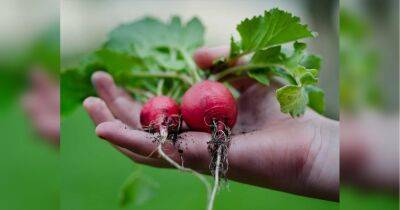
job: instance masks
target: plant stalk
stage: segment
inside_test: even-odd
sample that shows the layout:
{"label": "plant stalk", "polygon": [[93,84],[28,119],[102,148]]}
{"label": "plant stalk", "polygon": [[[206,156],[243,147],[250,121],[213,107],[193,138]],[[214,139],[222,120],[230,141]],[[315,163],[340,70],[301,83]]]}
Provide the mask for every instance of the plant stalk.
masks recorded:
{"label": "plant stalk", "polygon": [[179,49],[179,50],[188,66],[189,66],[189,70],[190,70],[195,83],[201,82],[202,80],[198,72],[196,65],[191,57],[185,50]]}
{"label": "plant stalk", "polygon": [[213,189],[211,193],[208,205],[207,210],[212,210],[214,205],[214,202],[219,185],[219,181],[220,177],[219,176],[219,172],[221,160],[221,146],[218,147],[217,155],[216,166],[214,178],[214,184]]}
{"label": "plant stalk", "polygon": [[212,76],[211,79],[216,80],[214,81],[218,81],[220,80],[226,76],[230,74],[236,74],[241,73],[241,72],[250,70],[259,68],[263,68],[268,66],[270,65],[250,64],[246,64],[248,65],[233,66],[235,67],[228,68]]}
{"label": "plant stalk", "polygon": [[157,147],[157,150],[160,156],[169,163],[176,168],[181,171],[186,172],[192,173],[194,175],[205,185],[207,193],[207,198],[208,202],[210,199],[210,195],[211,189],[210,185],[205,177],[199,173],[189,168],[184,167],[179,164],[173,160],[167,155],[164,152],[162,148],[162,146],[165,142],[167,139],[168,134],[168,130],[165,128],[161,128],[160,131],[161,138],[159,143]]}
{"label": "plant stalk", "polygon": [[152,92],[141,89],[130,87],[126,87],[125,89],[132,93],[140,94],[148,98],[151,98],[155,96]]}
{"label": "plant stalk", "polygon": [[193,81],[189,77],[175,73],[169,72],[132,72],[131,71],[130,76],[144,78],[172,78],[179,79],[189,85],[193,85]]}
{"label": "plant stalk", "polygon": [[164,83],[164,79],[163,79],[159,80],[159,81],[157,85],[157,96],[159,96],[163,95],[163,89]]}

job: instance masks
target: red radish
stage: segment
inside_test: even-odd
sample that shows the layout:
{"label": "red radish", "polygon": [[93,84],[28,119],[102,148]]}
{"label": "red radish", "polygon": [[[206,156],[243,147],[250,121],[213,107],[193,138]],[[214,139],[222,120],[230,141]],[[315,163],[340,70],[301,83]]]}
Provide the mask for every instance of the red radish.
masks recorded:
{"label": "red radish", "polygon": [[169,130],[166,131],[172,131],[179,127],[179,119],[180,111],[179,106],[174,99],[166,96],[157,96],[152,98],[142,107],[140,115],[140,120],[142,127],[151,132],[160,132],[163,127]]}
{"label": "red radish", "polygon": [[186,91],[182,99],[181,109],[182,115],[184,120],[191,129],[211,133],[211,138],[208,144],[208,149],[211,157],[210,170],[215,179],[213,188],[209,200],[207,209],[213,209],[213,205],[219,183],[221,176],[225,177],[228,169],[228,158],[227,158],[230,141],[230,130],[235,125],[237,116],[237,108],[235,100],[230,91],[221,83],[207,80],[196,84]]}
{"label": "red radish", "polygon": [[217,123],[219,130],[223,129],[223,125],[231,128],[235,125],[237,116],[237,108],[235,100],[230,91],[221,83],[207,80],[196,84],[186,91],[182,99],[181,109],[183,118],[189,127],[194,130],[206,132],[212,132],[210,127],[213,123],[213,121]]}
{"label": "red radish", "polygon": [[166,161],[179,170],[191,173],[195,175],[205,186],[209,195],[211,190],[207,179],[197,172],[189,168],[184,167],[183,165],[179,164],[172,159],[163,151],[162,146],[169,138],[175,144],[178,138],[178,134],[180,130],[181,122],[180,112],[180,108],[176,101],[170,97],[164,96],[157,96],[148,100],[146,104],[142,107],[140,115],[140,121],[143,128],[149,132],[158,134],[154,139],[159,143],[155,150],[148,155],[148,157],[152,155],[155,151]]}

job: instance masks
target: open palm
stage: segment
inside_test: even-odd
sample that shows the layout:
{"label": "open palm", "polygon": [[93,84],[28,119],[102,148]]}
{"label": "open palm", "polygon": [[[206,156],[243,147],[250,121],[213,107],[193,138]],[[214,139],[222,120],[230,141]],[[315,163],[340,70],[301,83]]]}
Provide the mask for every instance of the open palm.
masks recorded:
{"label": "open palm", "polygon": [[[240,84],[246,84],[241,96],[238,100],[238,120],[232,131],[233,135],[228,155],[229,167],[227,177],[232,180],[307,196],[331,200],[337,200],[339,187],[339,146],[338,123],[320,115],[308,109],[303,117],[294,119],[287,115],[281,114],[273,86],[265,87],[241,81]],[[122,90],[115,85],[111,76],[103,72],[96,72],[91,78],[100,98],[90,97],[84,101],[84,105],[89,114],[96,125],[96,134],[112,144],[123,153],[136,162],[157,167],[172,167],[156,154],[147,157],[156,149],[157,144],[153,142],[153,135],[140,130],[139,115],[141,105],[133,100]],[[177,144],[165,144],[164,151],[175,161],[203,173],[209,173],[210,157],[207,148],[207,143],[210,139],[210,134],[199,132],[188,131],[181,134]],[[227,53],[226,49],[216,48],[218,49],[203,49],[198,51],[195,56],[195,60],[200,67],[206,67],[216,58]]]}

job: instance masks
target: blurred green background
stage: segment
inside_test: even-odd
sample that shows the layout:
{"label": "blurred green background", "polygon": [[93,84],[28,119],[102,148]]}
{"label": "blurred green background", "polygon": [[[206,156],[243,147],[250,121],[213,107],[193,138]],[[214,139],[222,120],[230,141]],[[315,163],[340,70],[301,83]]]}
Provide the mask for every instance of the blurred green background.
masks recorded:
{"label": "blurred green background", "polygon": [[59,208],[59,194],[60,190],[59,167],[60,169],[58,151],[51,145],[49,145],[44,141],[35,135],[21,110],[20,105],[17,100],[14,100],[6,112],[1,112],[0,123],[1,134],[0,149],[0,209],[9,210],[54,210]]}

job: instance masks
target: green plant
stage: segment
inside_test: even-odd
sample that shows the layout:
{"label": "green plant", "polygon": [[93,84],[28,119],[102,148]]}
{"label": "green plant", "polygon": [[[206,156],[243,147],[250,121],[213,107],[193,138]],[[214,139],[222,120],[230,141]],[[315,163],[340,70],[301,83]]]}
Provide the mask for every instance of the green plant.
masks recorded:
{"label": "green plant", "polygon": [[[120,86],[130,92],[135,99],[144,103],[156,95],[166,95],[179,102],[185,92],[189,92],[200,84],[206,84],[205,80],[215,81],[207,83],[204,91],[194,91],[199,95],[213,84],[218,84],[218,90],[226,89],[221,83],[225,83],[235,96],[239,93],[227,83],[234,78],[249,77],[264,85],[269,85],[271,79],[283,85],[275,92],[281,107],[281,111],[295,117],[301,116],[308,106],[320,113],[324,111],[324,92],[316,86],[318,82],[318,75],[321,64],[321,60],[318,56],[306,53],[306,44],[299,42],[300,39],[316,37],[316,33],[309,30],[307,26],[300,23],[300,19],[287,12],[277,9],[272,9],[259,16],[244,20],[236,27],[241,40],[231,39],[229,57],[217,59],[209,70],[203,71],[196,66],[192,56],[195,50],[204,44],[204,27],[198,18],[194,18],[184,25],[179,17],[174,16],[168,24],[153,18],[146,18],[120,26],[111,32],[107,40],[100,49],[84,58],[79,66],[63,70],[61,79],[62,91],[62,110],[64,114],[71,111],[87,97],[95,94],[90,82],[90,76],[95,71],[101,70],[109,72]],[[221,110],[209,116],[202,112],[199,119],[207,117],[212,118],[208,123],[209,127],[203,131],[212,132],[212,145],[209,154],[213,156],[212,172],[215,176],[215,188],[209,199],[208,210],[213,208],[213,200],[218,184],[220,167],[227,158],[227,149],[221,151],[222,146],[229,147],[230,128],[234,126],[236,119],[236,114],[226,121],[228,114]],[[235,66],[236,61],[245,56],[250,56],[249,62],[243,65]],[[229,91],[221,96],[216,91],[211,93],[223,100],[223,96],[228,96],[234,101]],[[188,125],[193,129],[205,126],[199,126],[186,117]],[[190,109],[184,99],[182,111]],[[237,110],[234,103],[229,106],[232,110]],[[181,169],[177,163],[169,162],[174,166]],[[222,139],[228,144],[220,144]],[[223,139],[216,136],[222,133]],[[229,169],[222,167],[224,173]],[[188,168],[183,170],[193,172]],[[163,155],[162,150],[158,152]],[[168,155],[163,158],[168,159]]]}

